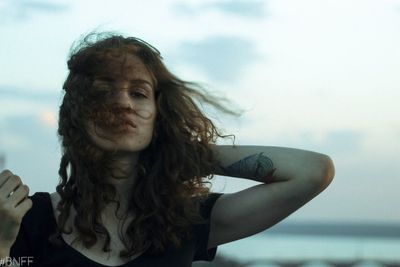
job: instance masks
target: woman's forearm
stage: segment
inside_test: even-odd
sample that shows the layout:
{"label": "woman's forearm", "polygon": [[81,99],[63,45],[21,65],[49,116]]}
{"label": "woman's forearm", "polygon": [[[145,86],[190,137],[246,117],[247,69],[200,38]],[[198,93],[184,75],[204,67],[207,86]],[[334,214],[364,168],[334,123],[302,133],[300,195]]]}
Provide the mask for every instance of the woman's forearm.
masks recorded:
{"label": "woman's forearm", "polygon": [[213,145],[213,151],[219,163],[212,174],[227,176],[243,178],[265,183],[285,181],[302,177],[325,179],[331,179],[334,175],[334,167],[332,161],[329,156],[315,152],[299,149],[283,147],[269,146],[242,146],[220,145]]}

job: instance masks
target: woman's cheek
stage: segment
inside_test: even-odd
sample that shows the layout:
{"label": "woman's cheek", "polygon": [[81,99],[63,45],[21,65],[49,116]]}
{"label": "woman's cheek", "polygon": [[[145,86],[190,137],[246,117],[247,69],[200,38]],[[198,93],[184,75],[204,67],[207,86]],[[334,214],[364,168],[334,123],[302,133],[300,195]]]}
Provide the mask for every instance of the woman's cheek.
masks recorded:
{"label": "woman's cheek", "polygon": [[142,118],[145,119],[151,119],[151,118],[153,114],[154,113],[149,110],[144,109],[140,109],[138,110],[137,111],[137,115]]}
{"label": "woman's cheek", "polygon": [[147,122],[148,123],[154,123],[155,118],[156,116],[157,110],[155,105],[141,105],[143,106],[138,106],[136,110],[136,115]]}

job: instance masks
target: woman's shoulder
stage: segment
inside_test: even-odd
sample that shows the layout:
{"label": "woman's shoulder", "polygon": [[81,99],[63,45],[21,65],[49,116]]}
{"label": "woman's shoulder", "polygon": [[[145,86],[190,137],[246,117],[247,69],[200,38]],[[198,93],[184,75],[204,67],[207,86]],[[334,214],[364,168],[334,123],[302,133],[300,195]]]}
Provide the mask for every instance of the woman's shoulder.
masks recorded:
{"label": "woman's shoulder", "polygon": [[51,204],[51,200],[50,196],[51,196],[49,192],[36,192],[32,195],[28,196],[32,201],[33,204],[31,209],[29,210],[27,214],[30,212],[42,212],[49,208]]}
{"label": "woman's shoulder", "polygon": [[36,192],[32,195],[28,196],[32,201],[33,203],[37,202],[41,202],[43,203],[48,202],[48,201],[50,197],[50,193],[48,192]]}
{"label": "woman's shoulder", "polygon": [[31,209],[27,212],[23,218],[22,223],[25,227],[29,228],[42,229],[48,229],[49,226],[52,225],[54,217],[53,215],[50,194],[47,192],[37,192],[32,195],[28,197],[32,200],[32,205]]}
{"label": "woman's shoulder", "polygon": [[212,209],[219,197],[223,195],[223,193],[211,192],[208,194],[198,198],[198,200],[200,204],[200,211],[201,215],[205,218],[209,218],[211,213]]}
{"label": "woman's shoulder", "polygon": [[48,192],[37,192],[27,197],[32,200],[32,207],[23,217],[18,234],[14,243],[10,250],[10,255],[15,258],[22,257],[33,256],[35,261],[40,261],[40,259],[45,252],[49,236],[56,230],[56,225],[52,210],[50,195]]}

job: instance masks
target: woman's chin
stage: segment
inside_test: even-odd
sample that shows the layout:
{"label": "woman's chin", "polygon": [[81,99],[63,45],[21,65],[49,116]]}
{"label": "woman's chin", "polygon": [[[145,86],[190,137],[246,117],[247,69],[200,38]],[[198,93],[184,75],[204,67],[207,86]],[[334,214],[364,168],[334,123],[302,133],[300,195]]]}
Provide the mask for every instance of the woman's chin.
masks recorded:
{"label": "woman's chin", "polygon": [[133,154],[138,153],[142,151],[147,148],[147,145],[139,144],[123,144],[121,141],[120,143],[112,145],[100,145],[99,147],[103,150],[110,152],[126,154]]}

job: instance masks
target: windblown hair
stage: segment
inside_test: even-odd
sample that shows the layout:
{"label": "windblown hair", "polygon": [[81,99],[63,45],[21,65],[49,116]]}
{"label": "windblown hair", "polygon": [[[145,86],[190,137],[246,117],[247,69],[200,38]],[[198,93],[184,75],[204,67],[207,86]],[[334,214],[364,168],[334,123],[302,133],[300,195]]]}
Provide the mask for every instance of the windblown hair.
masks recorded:
{"label": "windblown hair", "polygon": [[121,257],[129,257],[139,252],[147,251],[151,253],[163,252],[168,243],[179,247],[183,238],[190,236],[190,225],[206,222],[199,214],[199,199],[204,199],[210,193],[207,185],[212,177],[212,170],[217,164],[211,148],[218,138],[223,138],[234,135],[222,135],[210,119],[203,114],[195,100],[208,104],[225,113],[236,114],[221,104],[220,99],[207,93],[198,84],[181,80],[167,69],[158,50],[141,39],[110,33],[90,33],[80,40],[71,50],[68,62],[69,73],[63,87],[65,91],[59,113],[58,133],[62,148],[62,156],[59,170],[60,180],[56,189],[61,198],[57,208],[60,212],[58,217],[59,227],[49,240],[53,243],[59,244],[61,233],[70,234],[72,230],[65,227],[72,204],[77,213],[74,222],[80,239],[86,248],[90,248],[98,241],[96,234],[104,237],[103,252],[110,252],[110,235],[101,223],[100,214],[107,203],[116,202],[119,209],[119,202],[115,200],[116,189],[103,178],[113,174],[112,165],[114,152],[102,150],[91,142],[85,126],[86,121],[91,120],[97,123],[112,125],[120,123],[118,114],[113,112],[113,108],[105,104],[105,96],[93,86],[94,75],[106,67],[110,58],[123,56],[130,53],[140,58],[155,80],[155,97],[157,112],[153,137],[150,144],[140,152],[137,168],[137,177],[131,190],[128,212],[135,215],[127,228],[126,234],[119,234],[127,249],[119,252]]}

